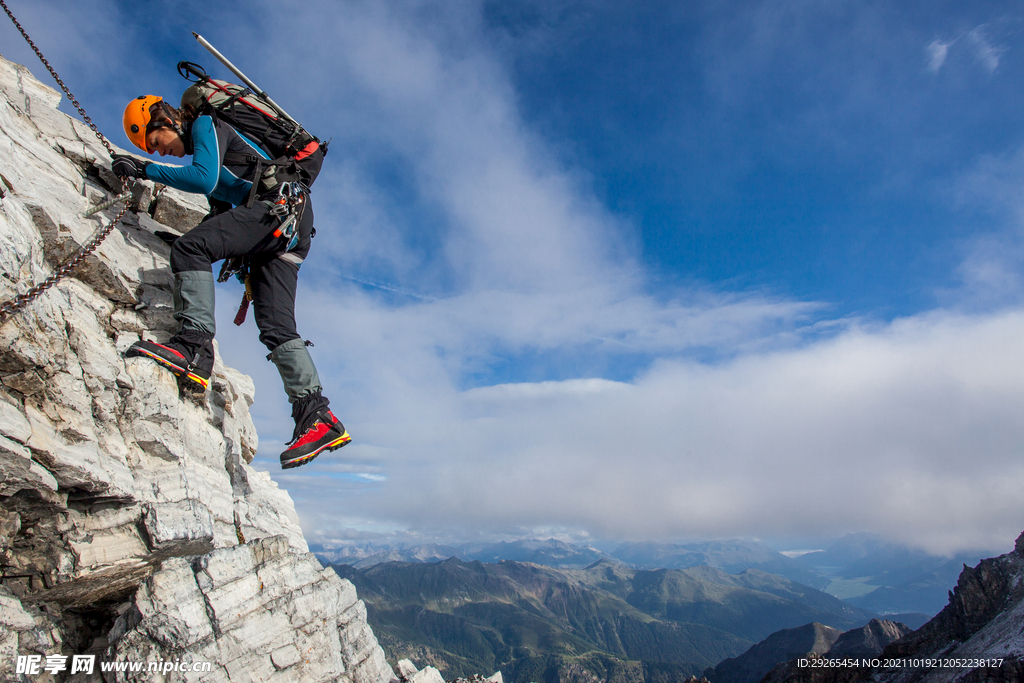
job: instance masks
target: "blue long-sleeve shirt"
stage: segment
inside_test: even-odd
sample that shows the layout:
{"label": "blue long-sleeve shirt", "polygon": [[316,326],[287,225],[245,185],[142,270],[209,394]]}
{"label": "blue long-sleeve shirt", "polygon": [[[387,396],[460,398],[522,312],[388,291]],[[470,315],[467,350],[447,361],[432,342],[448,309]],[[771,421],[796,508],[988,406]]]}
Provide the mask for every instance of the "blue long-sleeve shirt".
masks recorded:
{"label": "blue long-sleeve shirt", "polygon": [[225,165],[224,158],[230,149],[232,158],[249,157],[255,159],[255,155],[270,160],[267,152],[223,122],[214,120],[209,116],[200,116],[184,134],[191,136],[192,148],[192,165],[178,166],[153,163],[146,167],[147,178],[186,192],[208,195],[212,199],[226,201],[235,206],[246,203],[255,170],[255,163],[239,165]]}

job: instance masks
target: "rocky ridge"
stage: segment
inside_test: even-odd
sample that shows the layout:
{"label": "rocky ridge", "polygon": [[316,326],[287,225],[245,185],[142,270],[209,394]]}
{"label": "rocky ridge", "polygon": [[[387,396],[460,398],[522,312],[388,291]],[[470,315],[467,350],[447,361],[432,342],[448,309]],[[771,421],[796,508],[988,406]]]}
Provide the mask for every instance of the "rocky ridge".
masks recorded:
{"label": "rocky ridge", "polygon": [[888,620],[874,619],[865,626],[845,632],[836,641],[828,651],[828,655],[833,658],[842,657],[854,658],[865,657],[874,657],[880,655],[886,647],[910,633],[911,629],[904,624]]}
{"label": "rocky ridge", "polygon": [[841,636],[841,632],[837,629],[815,622],[794,628],[777,631],[764,640],[756,644],[740,656],[724,660],[712,669],[705,672],[705,676],[715,683],[756,683],[780,661],[784,661],[799,653],[808,656],[825,654]]}
{"label": "rocky ridge", "polygon": [[945,608],[925,625],[890,644],[877,656],[883,661],[896,661],[906,665],[894,667],[800,668],[794,661],[780,666],[764,678],[764,683],[1012,683],[1024,681],[1024,532],[1016,541],[1014,550],[998,557],[983,560],[975,567],[965,566]]}
{"label": "rocky ridge", "polygon": [[[291,499],[266,474],[250,467],[259,439],[248,409],[256,397],[252,380],[217,360],[210,392],[197,399],[180,395],[173,376],[144,359],[123,359],[123,350],[141,337],[165,340],[173,324],[168,247],[152,233],[157,230],[185,231],[197,223],[209,208],[180,193],[143,183],[133,200],[135,208],[79,269],[0,325],[0,679],[100,681],[102,676],[57,669],[26,677],[14,671],[18,656],[65,657],[92,653],[101,661],[209,661],[213,672],[172,679],[214,681],[332,681],[385,683],[393,678],[352,584],[325,570],[308,550]],[[0,301],[7,301],[45,278],[114,215],[109,209],[87,219],[80,214],[111,195],[119,185],[109,173],[109,155],[86,125],[57,111],[60,94],[36,80],[25,68],[0,58]],[[160,676],[108,673],[106,680],[165,680]]]}

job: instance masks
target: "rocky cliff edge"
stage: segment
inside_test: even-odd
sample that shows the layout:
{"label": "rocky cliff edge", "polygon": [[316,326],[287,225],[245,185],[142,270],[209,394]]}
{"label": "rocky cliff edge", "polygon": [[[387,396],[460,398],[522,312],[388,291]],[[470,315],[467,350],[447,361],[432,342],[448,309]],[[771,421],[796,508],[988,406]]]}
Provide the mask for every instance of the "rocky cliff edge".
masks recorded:
{"label": "rocky cliff edge", "polygon": [[[964,566],[956,586],[949,594],[949,603],[929,622],[888,645],[881,653],[870,657],[873,666],[865,666],[862,658],[860,666],[816,666],[814,662],[802,665],[795,660],[779,666],[763,678],[762,683],[1021,683],[1024,679],[1024,532],[1016,540],[1013,551],[997,557],[983,560],[975,567]],[[858,660],[858,652],[828,653],[826,657],[837,655],[839,660]],[[892,636],[896,631],[885,629]]]}
{"label": "rocky cliff edge", "polygon": [[[123,359],[123,350],[141,337],[165,340],[172,326],[168,246],[152,234],[155,230],[188,230],[208,209],[188,196],[146,184],[126,218],[74,273],[0,325],[0,680],[63,681],[324,681],[385,683],[393,678],[351,583],[324,569],[307,549],[291,499],[266,474],[250,467],[258,437],[248,411],[255,394],[251,379],[217,361],[210,392],[198,399],[180,396],[174,377],[145,359]],[[57,111],[61,96],[20,66],[0,58],[0,302],[7,301],[45,278],[115,214],[108,210],[86,219],[80,213],[113,195],[108,153],[86,125]],[[100,673],[99,661],[211,662],[211,672]],[[96,655],[94,673],[71,673],[72,655]],[[41,674],[18,673],[19,655],[23,670],[29,657],[41,657]]]}

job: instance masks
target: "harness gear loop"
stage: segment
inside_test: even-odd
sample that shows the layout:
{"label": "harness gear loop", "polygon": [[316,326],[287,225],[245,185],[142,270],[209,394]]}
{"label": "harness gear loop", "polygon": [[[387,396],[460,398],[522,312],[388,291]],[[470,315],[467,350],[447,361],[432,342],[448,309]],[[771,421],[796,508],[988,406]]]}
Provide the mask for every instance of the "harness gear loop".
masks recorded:
{"label": "harness gear loop", "polygon": [[[11,300],[0,305],[0,322],[6,321],[9,316],[23,308],[48,289],[65,277],[99,246],[102,241],[110,234],[128,211],[130,204],[125,200],[122,208],[115,218],[83,245],[73,257],[60,267],[47,279]],[[112,158],[116,155],[114,149],[82,107],[12,13],[4,0],[0,0],[0,5],[75,108],[106,149]],[[122,197],[126,193],[131,196],[127,179],[122,179]]]}
{"label": "harness gear loop", "polygon": [[282,224],[272,233],[276,237],[283,238],[286,252],[293,250],[298,244],[298,227],[306,205],[309,189],[300,182],[281,183],[271,208],[269,212],[282,218]]}

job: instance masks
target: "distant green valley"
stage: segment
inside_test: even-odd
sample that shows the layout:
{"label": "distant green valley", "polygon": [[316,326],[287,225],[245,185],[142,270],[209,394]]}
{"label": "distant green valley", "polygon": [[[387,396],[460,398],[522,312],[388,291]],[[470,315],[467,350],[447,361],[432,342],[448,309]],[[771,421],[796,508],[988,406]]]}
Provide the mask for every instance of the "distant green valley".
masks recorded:
{"label": "distant green valley", "polygon": [[494,564],[453,558],[439,562],[387,562],[360,569],[345,565],[332,565],[337,573],[353,582],[367,605],[370,623],[391,659],[410,658],[420,666],[435,666],[447,679],[501,670],[507,683],[565,679],[574,670],[596,674],[601,680],[646,683],[666,683],[697,675],[726,658],[734,657],[775,631],[818,621],[843,631],[866,623],[873,614],[794,581],[753,569],[734,575],[706,566],[677,569],[636,570],[605,558],[584,569],[559,569],[509,560]]}

